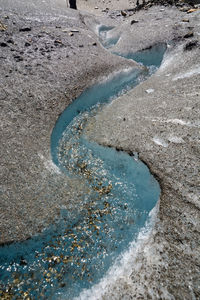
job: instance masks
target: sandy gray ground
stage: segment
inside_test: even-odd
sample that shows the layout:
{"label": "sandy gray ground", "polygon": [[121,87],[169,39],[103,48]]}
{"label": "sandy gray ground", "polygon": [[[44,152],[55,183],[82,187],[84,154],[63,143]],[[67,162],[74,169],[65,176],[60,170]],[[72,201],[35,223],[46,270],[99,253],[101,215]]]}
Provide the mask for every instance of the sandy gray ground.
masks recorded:
{"label": "sandy gray ground", "polygon": [[[121,36],[118,44],[111,50],[121,52],[137,51],[158,42],[174,39],[175,47],[171,47],[161,69],[151,78],[124,97],[117,100],[89,123],[87,130],[87,135],[103,144],[138,152],[140,157],[150,168],[160,181],[162,190],[159,215],[154,234],[137,259],[137,269],[133,269],[131,274],[117,280],[115,284],[105,292],[105,299],[200,299],[199,276],[200,269],[199,246],[200,219],[199,188],[199,137],[200,63],[199,59],[200,15],[199,11],[188,14],[173,8],[156,7],[125,18],[117,13],[108,19],[106,13],[102,13],[100,17],[94,17],[81,12],[66,10],[62,0],[58,0],[59,8],[55,8],[54,2],[49,0],[48,7],[44,2],[38,11],[40,1],[27,5],[31,2],[15,1],[16,8],[13,8],[12,0],[6,2],[0,1],[1,26],[0,37],[0,50],[1,70],[0,74],[1,122],[1,176],[0,239],[1,243],[25,238],[41,230],[56,219],[62,206],[79,201],[79,193],[84,191],[84,183],[70,180],[60,173],[51,162],[50,149],[50,136],[56,120],[65,107],[87,87],[104,75],[128,66],[130,62],[115,56],[101,47],[95,34],[96,25],[102,23],[118,25],[110,34]],[[139,21],[130,25],[132,19]],[[79,32],[71,32],[76,28]]]}

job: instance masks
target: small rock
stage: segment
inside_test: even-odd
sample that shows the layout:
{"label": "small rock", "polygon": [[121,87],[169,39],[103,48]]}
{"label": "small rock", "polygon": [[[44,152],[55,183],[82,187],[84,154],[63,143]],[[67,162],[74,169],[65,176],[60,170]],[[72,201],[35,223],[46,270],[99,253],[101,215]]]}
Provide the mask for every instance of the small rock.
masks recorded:
{"label": "small rock", "polygon": [[79,44],[79,48],[83,48],[84,46],[82,43],[80,46]]}
{"label": "small rock", "polygon": [[182,12],[188,12],[189,8],[190,7],[185,6],[178,9]]}
{"label": "small rock", "polygon": [[[54,43],[55,46],[62,45],[62,41],[59,40],[55,40]],[[40,48],[40,50],[41,50],[41,49]]]}
{"label": "small rock", "polygon": [[97,43],[95,42],[91,45],[96,46],[97,46]]}
{"label": "small rock", "polygon": [[192,35],[194,35],[192,31],[188,32],[188,33],[184,35],[184,38],[189,38],[194,36]]}
{"label": "small rock", "polygon": [[0,47],[7,47],[8,46],[7,43],[3,42],[0,42]]}
{"label": "small rock", "polygon": [[76,29],[71,29],[71,32],[76,33],[78,33],[80,31]]}
{"label": "small rock", "polygon": [[27,47],[31,46],[31,43],[27,42],[25,42],[25,47]]}
{"label": "small rock", "polygon": [[138,21],[136,20],[131,20],[131,25],[136,24],[134,23],[138,23]]}
{"label": "small rock", "polygon": [[71,32],[70,31],[68,35],[70,36],[72,36],[75,35]]}
{"label": "small rock", "polygon": [[15,55],[13,56],[16,62],[18,62],[23,61],[23,57],[19,56],[20,55]]}
{"label": "small rock", "polygon": [[189,42],[185,45],[184,49],[185,51],[189,51],[192,50],[192,49],[197,47],[198,45],[198,40],[194,40]]}
{"label": "small rock", "polygon": [[20,28],[19,31],[22,32],[28,32],[32,30],[32,28],[30,27],[22,27],[24,28]]}
{"label": "small rock", "polygon": [[95,9],[99,9],[96,5]]}
{"label": "small rock", "polygon": [[25,259],[21,258],[20,263],[20,265],[24,266],[27,265],[27,261]]}
{"label": "small rock", "polygon": [[5,26],[0,20],[0,31],[5,31],[7,28],[6,24]]}
{"label": "small rock", "polygon": [[189,22],[189,19],[182,19],[182,22]]}
{"label": "small rock", "polygon": [[193,8],[195,9],[190,9],[186,12],[189,13],[187,14],[192,13],[198,10],[198,8]]}
{"label": "small rock", "polygon": [[10,38],[10,39],[7,40],[7,43],[14,44],[14,40]]}
{"label": "small rock", "polygon": [[126,17],[127,15],[127,13],[126,12],[122,10],[121,13],[122,16]]}

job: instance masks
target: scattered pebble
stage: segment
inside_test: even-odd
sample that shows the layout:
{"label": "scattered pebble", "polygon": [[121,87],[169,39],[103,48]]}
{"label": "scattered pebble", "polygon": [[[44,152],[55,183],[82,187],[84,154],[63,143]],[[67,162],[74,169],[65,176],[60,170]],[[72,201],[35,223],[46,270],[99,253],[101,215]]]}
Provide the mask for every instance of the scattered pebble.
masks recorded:
{"label": "scattered pebble", "polygon": [[7,40],[7,44],[8,43],[14,44],[14,40],[10,38],[10,39]]}
{"label": "scattered pebble", "polygon": [[197,47],[198,45],[198,40],[194,40],[189,42],[185,45],[184,49],[185,51],[189,51],[192,50],[192,49]]}
{"label": "scattered pebble", "polygon": [[62,45],[62,41],[58,40],[55,40],[54,43],[55,46]]}
{"label": "scattered pebble", "polygon": [[5,31],[7,28],[6,24],[5,26],[0,20],[0,31]]}
{"label": "scattered pebble", "polygon": [[24,27],[22,28],[21,29],[20,27],[19,32],[28,32],[32,30],[32,28],[30,27]]}
{"label": "scattered pebble", "polygon": [[198,10],[198,8],[193,8],[195,9],[190,9],[186,12],[188,13],[192,13]]}
{"label": "scattered pebble", "polygon": [[26,41],[24,45],[26,46],[24,47],[27,47],[31,46],[31,43],[27,42]]}
{"label": "scattered pebble", "polygon": [[8,46],[7,43],[3,42],[0,42],[0,47],[7,47]]}
{"label": "scattered pebble", "polygon": [[136,24],[134,23],[138,23],[138,21],[136,20],[131,20],[131,25]]}
{"label": "scattered pebble", "polygon": [[23,57],[18,55],[15,55],[13,56],[16,62],[18,62],[23,61]]}
{"label": "scattered pebble", "polygon": [[192,35],[194,35],[192,31],[188,32],[188,33],[184,35],[184,38],[189,38],[194,36]]}
{"label": "scattered pebble", "polygon": [[76,29],[71,29],[71,32],[76,33],[78,33],[80,31]]}
{"label": "scattered pebble", "polygon": [[127,16],[127,13],[125,11],[121,11],[121,15],[125,17]]}

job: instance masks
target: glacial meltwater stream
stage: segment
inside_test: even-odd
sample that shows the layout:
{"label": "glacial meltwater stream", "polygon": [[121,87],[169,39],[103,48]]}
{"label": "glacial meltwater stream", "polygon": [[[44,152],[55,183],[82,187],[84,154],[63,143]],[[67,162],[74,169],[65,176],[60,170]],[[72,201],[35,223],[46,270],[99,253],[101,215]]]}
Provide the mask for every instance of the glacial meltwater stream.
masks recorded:
{"label": "glacial meltwater stream", "polygon": [[[88,89],[65,110],[59,118],[52,133],[51,142],[51,147],[53,162],[68,176],[76,176],[84,179],[88,193],[83,195],[79,204],[62,210],[60,220],[57,224],[46,229],[43,233],[23,242],[11,244],[0,248],[0,298],[9,299],[72,299],[80,294],[83,289],[88,289],[99,281],[127,248],[132,241],[137,239],[139,233],[149,218],[149,213],[155,206],[159,198],[160,190],[159,185],[150,173],[147,167],[133,156],[121,151],[99,145],[87,139],[83,131],[88,118],[97,113],[105,103],[110,101],[132,88],[147,76],[147,72],[141,72],[129,69],[116,74]],[[148,67],[148,75],[160,65],[164,53],[166,49],[166,45],[158,45],[148,50],[128,56],[128,58],[139,61]]]}

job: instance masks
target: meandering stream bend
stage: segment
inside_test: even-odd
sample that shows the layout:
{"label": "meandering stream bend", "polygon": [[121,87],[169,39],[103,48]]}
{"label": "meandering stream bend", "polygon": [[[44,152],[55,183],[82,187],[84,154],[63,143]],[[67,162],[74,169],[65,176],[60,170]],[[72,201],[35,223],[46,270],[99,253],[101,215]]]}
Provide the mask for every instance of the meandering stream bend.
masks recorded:
{"label": "meandering stream bend", "polygon": [[[43,233],[24,242],[9,245],[0,248],[1,261],[0,268],[0,297],[14,299],[55,299],[59,297],[70,299],[79,295],[82,290],[89,288],[103,277],[109,268],[127,248],[129,243],[136,238],[148,219],[149,213],[157,203],[160,192],[159,185],[144,164],[126,153],[110,148],[103,147],[88,140],[84,133],[84,127],[88,119],[100,109],[103,104],[132,88],[140,82],[142,74],[137,71],[127,70],[111,77],[87,90],[66,109],[58,120],[52,133],[51,142],[52,157],[55,164],[69,176],[80,176],[85,183],[88,190],[87,194],[81,196],[81,200],[78,206],[62,210],[62,217],[57,225],[46,229]],[[146,52],[129,55],[129,58],[145,63],[151,69],[159,66],[166,47],[161,45],[152,48]]]}

